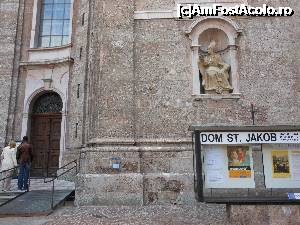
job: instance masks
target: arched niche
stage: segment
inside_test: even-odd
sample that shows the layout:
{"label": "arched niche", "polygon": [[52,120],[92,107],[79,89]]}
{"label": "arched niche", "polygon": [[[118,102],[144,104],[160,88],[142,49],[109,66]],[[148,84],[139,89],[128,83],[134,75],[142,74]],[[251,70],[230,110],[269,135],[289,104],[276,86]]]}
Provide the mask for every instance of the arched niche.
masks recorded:
{"label": "arched niche", "polygon": [[201,79],[198,66],[199,55],[203,55],[207,54],[207,49],[208,45],[211,40],[215,40],[217,44],[216,49],[217,52],[226,63],[230,65],[230,79],[229,79],[233,89],[231,96],[237,96],[240,94],[239,85],[239,79],[238,70],[239,66],[237,54],[238,49],[237,46],[237,39],[242,30],[237,23],[226,17],[208,17],[204,18],[200,18],[191,24],[186,31],[186,33],[191,40],[192,57],[193,79],[193,95],[197,96],[200,95],[200,96],[204,94],[203,90],[201,87]]}

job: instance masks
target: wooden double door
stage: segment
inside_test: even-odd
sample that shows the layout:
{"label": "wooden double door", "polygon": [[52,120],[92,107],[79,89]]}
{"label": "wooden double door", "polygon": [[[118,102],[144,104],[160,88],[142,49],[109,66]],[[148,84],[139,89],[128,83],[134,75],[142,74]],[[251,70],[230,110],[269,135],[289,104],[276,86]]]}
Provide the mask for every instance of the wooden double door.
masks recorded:
{"label": "wooden double door", "polygon": [[33,146],[34,157],[31,168],[31,176],[36,177],[50,177],[56,172],[59,167],[60,142],[61,132],[61,123],[62,117],[61,113],[51,113],[47,114],[36,114],[32,115],[31,120],[31,142]]}

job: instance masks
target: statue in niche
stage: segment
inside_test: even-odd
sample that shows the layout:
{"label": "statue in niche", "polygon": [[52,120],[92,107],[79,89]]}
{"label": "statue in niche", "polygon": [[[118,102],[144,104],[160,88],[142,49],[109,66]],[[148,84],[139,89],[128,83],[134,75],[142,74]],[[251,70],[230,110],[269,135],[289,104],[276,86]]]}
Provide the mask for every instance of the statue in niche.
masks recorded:
{"label": "statue in niche", "polygon": [[215,41],[211,41],[208,47],[208,55],[200,58],[198,63],[200,72],[201,72],[202,78],[202,84],[204,88],[205,93],[212,94],[221,94],[228,93],[233,90],[229,82],[229,73],[230,65],[229,65],[224,62],[219,54],[215,53],[215,49],[216,43]]}

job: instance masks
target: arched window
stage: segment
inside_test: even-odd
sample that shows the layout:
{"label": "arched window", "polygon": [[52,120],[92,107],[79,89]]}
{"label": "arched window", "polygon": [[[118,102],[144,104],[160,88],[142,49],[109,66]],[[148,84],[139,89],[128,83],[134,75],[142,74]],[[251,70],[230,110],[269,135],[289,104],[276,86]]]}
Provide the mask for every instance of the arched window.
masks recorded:
{"label": "arched window", "polygon": [[40,11],[39,35],[38,40],[38,47],[51,47],[64,45],[70,43],[70,37],[69,39],[70,33],[70,14],[71,10],[72,0],[41,0]]}
{"label": "arched window", "polygon": [[48,92],[50,93],[46,93],[38,97],[34,103],[32,111],[33,114],[54,113],[58,113],[61,112],[63,107],[63,103],[61,98],[57,93],[53,92]]}

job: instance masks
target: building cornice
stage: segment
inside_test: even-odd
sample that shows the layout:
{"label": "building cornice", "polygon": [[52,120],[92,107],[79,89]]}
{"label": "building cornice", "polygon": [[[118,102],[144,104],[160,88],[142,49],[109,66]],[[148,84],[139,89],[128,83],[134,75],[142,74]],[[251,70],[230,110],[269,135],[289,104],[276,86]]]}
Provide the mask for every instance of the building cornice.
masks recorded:
{"label": "building cornice", "polygon": [[72,64],[74,63],[74,59],[70,57],[66,57],[66,58],[51,60],[32,61],[21,61],[20,63],[20,67],[27,68],[33,67],[48,66],[60,64]]}

